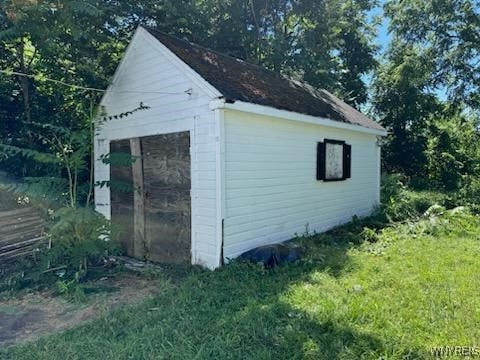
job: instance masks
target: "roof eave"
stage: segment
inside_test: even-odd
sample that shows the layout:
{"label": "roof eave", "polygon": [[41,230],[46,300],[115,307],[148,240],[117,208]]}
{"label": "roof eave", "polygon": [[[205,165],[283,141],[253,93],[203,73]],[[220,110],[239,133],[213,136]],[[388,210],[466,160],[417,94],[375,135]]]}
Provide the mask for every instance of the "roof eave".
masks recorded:
{"label": "roof eave", "polygon": [[318,117],[285,110],[278,109],[267,106],[261,105],[240,101],[227,101],[224,99],[215,99],[210,102],[210,109],[213,110],[219,109],[234,110],[259,115],[267,116],[276,118],[302,122],[311,124],[320,125],[333,128],[347,130],[379,136],[386,136],[388,131],[372,128],[337,121],[326,118]]}

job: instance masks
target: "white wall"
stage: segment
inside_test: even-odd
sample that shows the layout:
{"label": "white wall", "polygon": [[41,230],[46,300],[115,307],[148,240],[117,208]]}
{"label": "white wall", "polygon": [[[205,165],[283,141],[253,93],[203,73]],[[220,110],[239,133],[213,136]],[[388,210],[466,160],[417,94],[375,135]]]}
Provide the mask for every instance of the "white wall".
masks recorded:
{"label": "white wall", "polygon": [[[224,160],[225,184],[224,257],[232,258],[251,248],[270,243],[285,241],[305,231],[307,224],[309,232],[324,231],[342,223],[350,221],[353,215],[367,216],[379,202],[380,148],[376,145],[376,136],[352,131],[254,115],[226,109],[224,116],[225,147]],[[317,143],[325,138],[344,140],[352,146],[352,178],[344,181],[334,182],[322,182],[316,180],[316,151]]]}
{"label": "white wall", "polygon": [[[109,141],[122,139],[182,131],[191,131],[192,189],[192,262],[214,268],[218,263],[216,204],[215,129],[214,113],[208,108],[211,97],[188,76],[184,68],[171,58],[162,45],[147,32],[140,28],[136,33],[118,70],[113,83],[102,102],[109,116],[136,109],[141,101],[151,109],[138,112],[125,118],[110,121],[101,128],[96,140],[96,157],[109,152]],[[109,218],[111,214],[109,188],[97,188],[95,193],[97,210]],[[109,166],[97,160],[95,168],[95,181],[109,180]],[[192,96],[184,92],[191,89]]]}

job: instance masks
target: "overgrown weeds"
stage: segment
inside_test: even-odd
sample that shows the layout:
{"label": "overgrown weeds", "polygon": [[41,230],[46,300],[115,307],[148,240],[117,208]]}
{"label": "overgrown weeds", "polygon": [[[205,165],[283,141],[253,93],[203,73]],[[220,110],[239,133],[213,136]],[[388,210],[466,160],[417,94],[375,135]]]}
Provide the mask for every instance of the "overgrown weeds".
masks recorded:
{"label": "overgrown weeds", "polygon": [[[94,153],[94,137],[100,126],[112,119],[127,117],[135,112],[149,109],[141,103],[138,108],[111,116],[106,115],[103,110],[94,108],[93,99],[90,99],[89,105],[84,113],[84,121],[76,128],[49,123],[31,123],[32,127],[40,130],[40,138],[46,147],[42,152],[30,148],[14,146],[0,142],[0,154],[7,158],[32,160],[50,176],[29,177],[5,185],[8,189],[37,200],[47,209],[51,216],[50,223],[46,233],[48,242],[46,246],[42,245],[32,253],[30,257],[0,269],[0,291],[12,291],[28,287],[55,286],[59,294],[80,298],[82,290],[80,283],[89,277],[91,267],[102,268],[109,265],[108,258],[120,251],[114,240],[115,234],[109,221],[93,209],[93,195],[95,186],[111,186],[109,182],[96,184],[93,177]],[[113,159],[101,159],[110,163]]]}
{"label": "overgrown weeds", "polygon": [[321,234],[311,234],[307,233],[296,238],[308,247],[310,243],[351,247],[361,245],[380,243],[377,248],[386,247],[390,242],[403,236],[414,237],[426,235],[439,236],[443,235],[466,236],[477,231],[480,219],[474,208],[467,206],[461,206],[465,203],[451,194],[432,191],[417,191],[409,189],[406,185],[407,179],[400,174],[382,175],[381,196],[381,204],[371,216],[364,218],[354,217],[351,222]]}
{"label": "overgrown weeds", "polygon": [[120,252],[119,247],[111,237],[112,231],[109,221],[92,209],[83,207],[77,208],[64,207],[54,211],[46,235],[48,241],[40,246],[29,256],[2,266],[0,281],[0,293],[5,292],[13,293],[26,289],[36,289],[48,287],[56,289],[57,293],[70,299],[82,300],[82,282],[96,277],[99,272],[95,270],[101,269],[99,276],[106,272],[112,271],[116,265],[109,262],[110,257]]}

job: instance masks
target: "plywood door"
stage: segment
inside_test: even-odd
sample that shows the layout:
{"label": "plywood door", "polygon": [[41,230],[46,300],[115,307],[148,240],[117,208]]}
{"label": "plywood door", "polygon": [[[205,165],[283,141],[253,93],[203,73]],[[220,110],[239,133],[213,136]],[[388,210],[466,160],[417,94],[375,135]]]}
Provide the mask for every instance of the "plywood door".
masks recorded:
{"label": "plywood door", "polygon": [[[179,133],[159,135],[111,142],[111,153],[122,154],[121,158],[127,158],[127,162],[118,164],[111,163],[111,193],[112,225],[117,229],[120,242],[130,256],[159,262],[176,263],[190,263],[191,255],[191,210],[190,135],[188,131]],[[136,161],[128,163],[129,157]]]}
{"label": "plywood door", "polygon": [[[134,248],[133,244],[134,234],[134,196],[133,187],[132,166],[129,161],[124,161],[120,162],[114,162],[110,164],[110,181],[111,203],[111,216],[113,229],[121,245],[125,250],[129,256],[134,256]],[[120,140],[110,142],[110,154],[121,154],[121,157],[127,160],[131,153],[129,140]]]}
{"label": "plywood door", "polygon": [[147,258],[153,261],[175,263],[190,263],[191,255],[191,202],[190,191],[191,187],[190,158],[190,136],[189,132],[176,133],[152,136],[141,138],[145,200],[145,233],[148,251]]}

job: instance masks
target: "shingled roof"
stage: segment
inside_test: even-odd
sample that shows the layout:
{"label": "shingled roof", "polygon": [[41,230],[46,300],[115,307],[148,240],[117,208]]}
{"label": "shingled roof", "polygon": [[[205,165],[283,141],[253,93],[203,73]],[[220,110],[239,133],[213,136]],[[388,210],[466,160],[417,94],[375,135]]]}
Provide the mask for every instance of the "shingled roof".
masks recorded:
{"label": "shingled roof", "polygon": [[261,67],[217,52],[157,31],[147,28],[146,30],[221,93],[227,101],[232,102],[239,101],[272,107],[277,109],[290,111],[313,116],[325,118],[341,122],[378,130],[385,130],[382,126],[324,89],[317,89],[303,82],[296,81]]}

